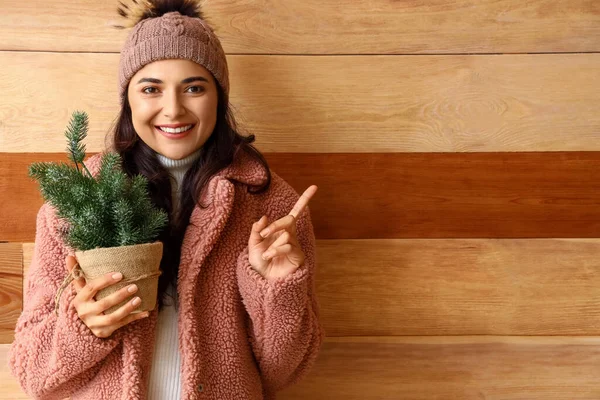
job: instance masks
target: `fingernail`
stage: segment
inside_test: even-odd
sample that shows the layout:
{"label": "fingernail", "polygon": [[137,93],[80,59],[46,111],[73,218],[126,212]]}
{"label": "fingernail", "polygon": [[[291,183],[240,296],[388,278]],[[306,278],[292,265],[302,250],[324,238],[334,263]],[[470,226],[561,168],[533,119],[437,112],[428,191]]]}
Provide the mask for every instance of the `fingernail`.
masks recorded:
{"label": "fingernail", "polygon": [[266,229],[262,231],[261,230],[260,234],[264,239],[267,235],[268,237],[269,231],[270,230]]}
{"label": "fingernail", "polygon": [[112,275],[112,278],[116,280],[120,279],[122,278],[122,274],[120,273],[116,273]]}
{"label": "fingernail", "polygon": [[128,289],[128,292],[132,293],[136,291],[137,290],[137,286],[134,284],[135,285],[131,285]]}
{"label": "fingernail", "polygon": [[132,302],[133,305],[138,305],[141,301],[142,300],[138,297],[136,297]]}

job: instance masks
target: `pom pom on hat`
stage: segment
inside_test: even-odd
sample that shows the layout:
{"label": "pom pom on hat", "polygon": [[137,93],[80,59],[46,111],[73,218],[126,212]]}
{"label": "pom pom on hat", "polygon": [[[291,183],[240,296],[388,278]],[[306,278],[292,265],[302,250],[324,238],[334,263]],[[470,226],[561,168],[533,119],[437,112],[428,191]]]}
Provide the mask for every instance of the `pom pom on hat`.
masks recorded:
{"label": "pom pom on hat", "polygon": [[197,0],[178,0],[174,1],[146,0],[129,0],[127,4],[119,1],[120,6],[117,8],[117,12],[126,19],[123,25],[114,25],[115,28],[121,29],[134,27],[136,24],[145,19],[159,17],[169,12],[177,11],[182,15],[203,19],[205,19],[202,13],[200,2]]}

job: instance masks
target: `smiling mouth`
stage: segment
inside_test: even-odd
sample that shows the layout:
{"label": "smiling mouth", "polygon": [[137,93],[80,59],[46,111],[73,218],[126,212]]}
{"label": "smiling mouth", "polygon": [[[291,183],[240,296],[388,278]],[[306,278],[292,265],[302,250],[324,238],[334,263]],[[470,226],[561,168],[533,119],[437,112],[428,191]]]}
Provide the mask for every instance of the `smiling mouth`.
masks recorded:
{"label": "smiling mouth", "polygon": [[190,125],[178,128],[171,128],[156,126],[155,127],[163,132],[171,134],[177,134],[184,133],[192,129],[192,128],[196,125],[192,124]]}

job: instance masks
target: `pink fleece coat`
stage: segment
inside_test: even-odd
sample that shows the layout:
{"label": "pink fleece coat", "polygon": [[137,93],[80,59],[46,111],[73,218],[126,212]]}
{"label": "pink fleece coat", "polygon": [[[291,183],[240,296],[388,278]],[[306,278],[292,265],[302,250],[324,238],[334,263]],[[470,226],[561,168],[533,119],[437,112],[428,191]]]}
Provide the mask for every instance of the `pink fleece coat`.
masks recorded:
{"label": "pink fleece coat", "polygon": [[[314,283],[316,260],[313,228],[308,207],[299,217],[297,233],[299,242],[306,257],[305,264],[288,276],[270,283],[252,269],[248,261],[248,240],[253,223],[266,214],[271,222],[288,214],[299,197],[298,193],[273,171],[269,190],[259,195],[248,193],[248,187],[266,182],[266,171],[243,153],[228,167],[213,176],[203,198],[211,204],[205,209],[195,206],[183,240],[178,285],[180,304],[178,320],[181,363],[182,399],[240,400],[245,399],[274,399],[277,391],[296,382],[307,373],[316,360],[324,335],[321,327]],[[61,399],[70,395],[72,399],[107,400],[119,399],[124,400],[145,399],[151,364],[158,310],[153,310],[149,317],[129,324],[117,330],[108,338],[97,338],[78,317],[72,303],[76,293],[71,284],[61,296],[58,318],[54,312],[54,297],[66,274],[65,257],[73,252],[58,235],[62,222],[57,219],[53,207],[46,203],[38,211],[34,252],[24,291],[24,309],[18,320],[9,356],[9,368],[27,394],[39,399]],[[93,176],[98,172],[101,153],[85,161]]]}

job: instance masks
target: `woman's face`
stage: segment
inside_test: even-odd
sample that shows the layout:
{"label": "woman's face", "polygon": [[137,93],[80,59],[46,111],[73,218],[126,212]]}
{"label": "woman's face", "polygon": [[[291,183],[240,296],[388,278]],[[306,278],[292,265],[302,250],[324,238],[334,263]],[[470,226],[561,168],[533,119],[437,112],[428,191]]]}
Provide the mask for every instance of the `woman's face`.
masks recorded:
{"label": "woman's face", "polygon": [[[127,94],[131,108],[133,125],[141,140],[155,151],[166,157],[177,160],[184,158],[202,147],[212,133],[216,123],[218,97],[216,83],[210,72],[202,66],[189,60],[177,59],[167,59],[149,63],[139,70],[130,80]],[[165,132],[158,127],[169,128],[169,125],[183,126],[183,130],[191,125],[190,129],[184,132]]]}

